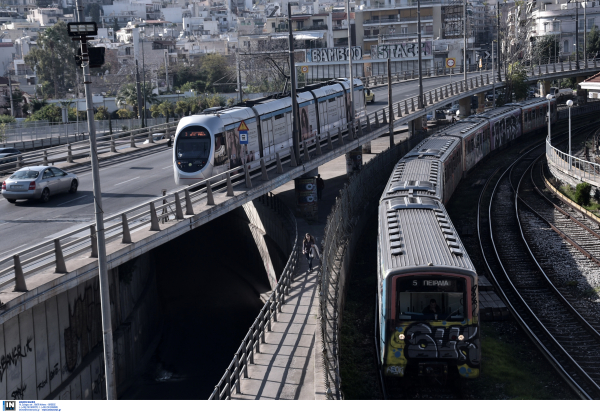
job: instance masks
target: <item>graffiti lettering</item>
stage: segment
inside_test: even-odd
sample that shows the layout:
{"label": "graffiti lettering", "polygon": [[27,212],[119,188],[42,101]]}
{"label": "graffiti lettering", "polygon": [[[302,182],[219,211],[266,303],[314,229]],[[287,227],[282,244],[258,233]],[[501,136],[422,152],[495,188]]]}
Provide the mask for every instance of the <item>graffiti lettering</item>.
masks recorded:
{"label": "graffiti lettering", "polygon": [[48,369],[46,372],[46,379],[41,382],[37,385],[37,389],[40,390],[45,387],[48,382]]}
{"label": "graffiti lettering", "polygon": [[64,330],[66,368],[70,373],[74,370],[80,360],[84,358],[94,347],[102,342],[101,323],[101,315],[99,293],[99,286],[95,284],[93,290],[91,286],[86,289],[83,297],[78,297],[74,303],[73,308],[69,303],[69,327]]}
{"label": "graffiti lettering", "polygon": [[[433,327],[424,323],[418,323],[410,326],[406,331],[406,357],[409,359],[454,359],[466,363],[472,367],[478,366],[480,362],[478,349],[479,343],[477,332],[477,326],[453,326],[448,329],[444,327]],[[463,340],[458,339],[462,334]]]}
{"label": "graffiti lettering", "polygon": [[24,398],[24,393],[26,389],[27,385],[23,385],[23,386],[18,388],[10,394],[12,395],[13,400],[23,400]]}
{"label": "graffiti lettering", "polygon": [[395,366],[388,366],[387,371],[389,373],[396,375],[403,375],[404,371],[404,369],[403,367]]}
{"label": "graffiti lettering", "polygon": [[53,380],[54,377],[58,375],[59,371],[58,366],[60,364],[56,363],[51,371],[50,370],[49,379],[50,381]]}
{"label": "graffiti lettering", "polygon": [[3,377],[5,373],[10,365],[16,365],[19,359],[27,357],[27,355],[33,351],[30,345],[33,339],[34,338],[27,338],[26,344],[22,346],[18,345],[13,348],[12,351],[7,354],[3,355],[0,359],[0,382],[2,382]]}
{"label": "graffiti lettering", "polygon": [[477,285],[473,285],[471,289],[472,301],[472,316],[475,317],[476,317],[478,310],[477,291]]}

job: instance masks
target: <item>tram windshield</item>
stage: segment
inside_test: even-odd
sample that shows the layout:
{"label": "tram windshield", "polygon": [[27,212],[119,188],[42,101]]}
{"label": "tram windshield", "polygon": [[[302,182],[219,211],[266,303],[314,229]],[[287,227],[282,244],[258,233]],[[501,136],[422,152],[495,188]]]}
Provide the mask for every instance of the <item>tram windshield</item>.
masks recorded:
{"label": "tram windshield", "polygon": [[178,135],[175,149],[176,157],[176,161],[179,169],[185,172],[196,172],[205,167],[208,161],[211,149],[211,143],[210,134],[205,127],[193,125],[185,128]]}
{"label": "tram windshield", "polygon": [[466,291],[465,280],[460,278],[438,276],[440,277],[433,277],[403,278],[396,281],[396,306],[397,320],[401,321],[410,320],[441,320],[460,321],[464,320],[466,309]]}

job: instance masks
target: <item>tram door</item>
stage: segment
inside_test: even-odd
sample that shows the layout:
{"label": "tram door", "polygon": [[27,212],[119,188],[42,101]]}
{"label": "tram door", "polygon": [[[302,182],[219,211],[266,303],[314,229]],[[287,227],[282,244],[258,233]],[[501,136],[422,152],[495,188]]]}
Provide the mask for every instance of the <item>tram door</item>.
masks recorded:
{"label": "tram door", "polygon": [[347,109],[348,109],[346,101],[346,94],[344,90],[344,94],[343,94],[336,99],[337,100],[337,104],[338,112],[340,116],[340,120],[343,125],[347,124]]}
{"label": "tram door", "polygon": [[328,122],[327,119],[327,100],[323,100],[319,102],[318,103],[318,109],[320,125],[320,129],[319,133],[324,133],[328,131],[330,127]]}
{"label": "tram door", "polygon": [[272,117],[262,120],[261,129],[262,133],[263,151],[264,151],[263,155],[266,161],[271,160],[275,153],[274,144]]}

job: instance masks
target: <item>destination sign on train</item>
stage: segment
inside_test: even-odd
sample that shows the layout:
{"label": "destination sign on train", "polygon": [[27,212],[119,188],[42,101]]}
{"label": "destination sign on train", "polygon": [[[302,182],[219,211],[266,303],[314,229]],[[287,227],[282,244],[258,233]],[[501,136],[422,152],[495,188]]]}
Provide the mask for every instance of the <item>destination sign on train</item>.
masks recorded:
{"label": "destination sign on train", "polygon": [[446,278],[436,279],[419,278],[415,279],[405,280],[401,282],[402,284],[401,289],[405,291],[460,291],[459,283],[463,283],[455,279],[450,279]]}

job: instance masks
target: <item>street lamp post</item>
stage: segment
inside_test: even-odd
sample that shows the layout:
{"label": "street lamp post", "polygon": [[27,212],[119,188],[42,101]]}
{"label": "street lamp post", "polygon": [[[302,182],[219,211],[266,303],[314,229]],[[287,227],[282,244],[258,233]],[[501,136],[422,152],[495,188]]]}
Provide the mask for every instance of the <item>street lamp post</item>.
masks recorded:
{"label": "street lamp post", "polygon": [[551,144],[551,104],[552,96],[551,94],[547,94],[546,97],[548,101],[548,112],[547,116],[548,130],[548,139],[550,142]]}
{"label": "street lamp post", "polygon": [[463,46],[463,64],[464,78],[465,86],[467,86],[467,0],[465,0],[464,4],[463,17],[463,25],[464,29],[463,38],[464,45]]}
{"label": "street lamp post", "polygon": [[348,34],[348,49],[349,65],[350,97],[350,112],[349,110],[350,118],[348,121],[351,125],[349,129],[349,138],[352,139],[354,138],[354,123],[355,121],[354,116],[355,112],[354,103],[354,99],[353,92],[354,94],[353,75],[353,61],[352,56],[353,52],[352,45],[352,33],[350,21],[350,0],[347,0],[347,12]]}
{"label": "street lamp post", "polygon": [[496,90],[495,82],[496,82],[495,78],[494,69],[494,44],[495,40],[492,40],[492,70],[493,90],[493,103],[492,108],[495,108]]}
{"label": "street lamp post", "polygon": [[573,101],[569,99],[566,103],[568,107],[569,113],[569,118],[568,127],[569,131],[568,135],[569,139],[568,149],[569,159],[569,170],[571,170],[571,108],[573,105]]}
{"label": "street lamp post", "polygon": [[418,22],[417,20],[418,43],[418,65],[419,87],[418,109],[422,109],[424,107],[423,96],[422,71],[422,57],[421,48],[422,46],[421,31],[420,0],[417,0],[417,16]]}
{"label": "street lamp post", "polygon": [[291,12],[292,2],[288,2],[288,19],[289,41],[289,57],[291,90],[292,106],[292,134],[295,156],[297,164],[300,164],[299,145],[299,116],[297,103],[296,86],[296,72],[294,56],[294,39],[292,29],[292,14]]}

